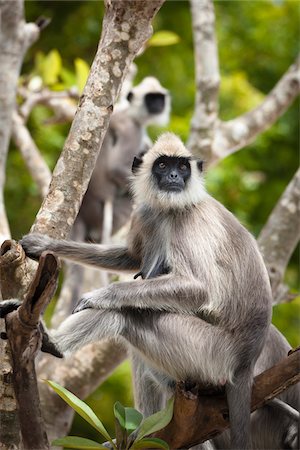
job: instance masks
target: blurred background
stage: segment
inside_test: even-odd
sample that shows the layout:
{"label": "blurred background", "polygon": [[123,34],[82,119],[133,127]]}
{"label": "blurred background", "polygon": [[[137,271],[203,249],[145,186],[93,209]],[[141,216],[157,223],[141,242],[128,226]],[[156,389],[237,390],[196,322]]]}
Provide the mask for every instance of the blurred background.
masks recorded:
{"label": "blurred background", "polygon": [[[294,60],[299,49],[300,2],[296,1],[228,1],[215,2],[221,78],[220,99],[220,118],[226,120],[235,117],[258,105],[273,87]],[[225,159],[207,173],[207,187],[210,193],[231,210],[253,234],[257,236],[278,199],[295,172],[299,162],[299,99],[288,110],[270,129],[258,137],[253,144]],[[104,8],[102,1],[26,1],[26,21],[35,21],[38,16],[51,17],[51,23],[42,33],[40,39],[30,49],[23,64],[22,79],[29,79],[37,75],[41,77],[45,85],[55,90],[67,89],[75,85],[81,90],[84,85],[98,42]],[[169,31],[154,41],[136,61],[138,72],[133,84],[140,82],[145,76],[153,75],[170,91],[172,98],[172,108],[171,121],[168,129],[187,139],[194,105],[194,71],[193,46],[189,3],[185,1],[167,1],[154,20],[154,32]],[[7,210],[13,237],[18,239],[29,230],[41,202],[37,188],[29,175],[19,152],[12,145],[8,159],[7,181],[5,193]],[[132,404],[129,363],[124,363],[88,400],[109,430],[113,429],[112,405],[117,399],[127,406]],[[43,106],[36,106],[31,114],[28,125],[34,139],[50,167],[53,169],[69,129],[69,124],[46,124],[52,112]],[[288,339],[292,346],[300,345],[300,297],[290,303],[274,307],[273,321]],[[286,275],[286,281],[292,290],[297,290],[299,253],[299,247],[291,259]],[[76,416],[71,433],[97,439],[87,424]],[[149,133],[154,139],[162,129],[152,128]]]}

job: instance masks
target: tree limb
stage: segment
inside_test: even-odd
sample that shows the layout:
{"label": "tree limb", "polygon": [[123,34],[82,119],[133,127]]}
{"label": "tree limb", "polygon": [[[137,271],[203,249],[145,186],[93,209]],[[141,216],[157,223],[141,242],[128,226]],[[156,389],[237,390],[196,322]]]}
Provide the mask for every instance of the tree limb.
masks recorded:
{"label": "tree limb", "polygon": [[216,131],[213,147],[213,152],[212,159],[215,163],[218,159],[222,159],[231,154],[248,145],[255,140],[257,136],[267,129],[284,113],[299,94],[300,90],[300,55],[298,55],[295,61],[260,105],[252,110],[241,116],[226,122],[219,122]]}
{"label": "tree limb", "polygon": [[152,29],[150,24],[152,19],[162,4],[164,0],[153,0],[149,2],[142,0],[126,0],[121,2],[117,0],[106,1],[106,11],[103,21],[101,40],[91,69],[90,74],[79,103],[78,108],[62,153],[54,170],[49,192],[44,201],[31,231],[45,233],[55,237],[64,238],[70,230],[78,211],[83,196],[88,184],[94,165],[108,126],[109,119],[123,80],[135,55],[151,34]]}
{"label": "tree limb", "polygon": [[26,164],[33,179],[37,185],[42,198],[44,198],[48,191],[51,178],[51,172],[41,155],[26,126],[21,116],[15,111],[13,115],[12,136],[16,146],[20,149],[21,153]]}
{"label": "tree limb", "polygon": [[289,260],[300,238],[300,223],[299,219],[300,215],[300,168],[296,173],[280,198],[268,219],[258,238],[258,243],[268,270],[271,282],[275,303],[279,302],[282,296],[282,280]]}
{"label": "tree limb", "polygon": [[[155,436],[165,440],[172,449],[188,448],[212,438],[229,427],[229,420],[228,407],[224,393],[212,395],[211,391],[203,390],[203,388],[198,391],[193,389],[193,392],[187,391],[183,383],[179,383],[176,389],[173,419],[164,429],[155,434]],[[265,405],[270,400],[294,384],[300,381],[300,348],[296,351],[274,366],[255,377],[252,391],[251,412]]]}
{"label": "tree limb", "polygon": [[196,96],[194,114],[191,123],[191,131],[187,146],[195,154],[209,161],[212,150],[214,131],[218,116],[218,98],[220,79],[218,56],[217,46],[215,34],[215,19],[214,8],[212,0],[203,0],[200,2],[197,0],[190,0],[192,16],[192,21],[194,41]]}
{"label": "tree limb", "polygon": [[6,330],[11,350],[13,367],[13,381],[14,389],[18,404],[18,408],[23,447],[26,450],[38,449],[40,450],[49,449],[49,445],[45,428],[41,414],[34,360],[41,346],[41,334],[39,328],[39,324],[40,316],[51,299],[57,286],[58,266],[55,256],[50,253],[41,255],[37,272],[31,286],[28,294],[19,308],[6,316]]}

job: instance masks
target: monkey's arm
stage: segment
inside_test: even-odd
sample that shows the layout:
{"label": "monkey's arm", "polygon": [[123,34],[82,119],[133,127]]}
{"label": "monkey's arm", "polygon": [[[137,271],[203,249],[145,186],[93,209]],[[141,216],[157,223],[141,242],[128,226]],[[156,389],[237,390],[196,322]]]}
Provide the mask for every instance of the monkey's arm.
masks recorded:
{"label": "monkey's arm", "polygon": [[38,259],[42,252],[46,250],[53,251],[57,256],[74,261],[80,264],[86,264],[109,270],[118,271],[126,271],[133,272],[139,269],[141,262],[131,256],[127,246],[110,246],[91,244],[80,243],[71,241],[53,239],[45,235],[37,234],[31,234],[24,236],[20,242],[25,251],[28,256],[34,259]]}
{"label": "monkey's arm", "polygon": [[192,278],[180,277],[170,274],[141,281],[123,282],[114,283],[105,288],[93,291],[84,295],[76,307],[74,313],[88,308],[101,309],[116,309],[125,307],[144,308],[154,310],[180,312],[193,311],[197,312],[199,308],[207,299],[207,291],[201,282]]}

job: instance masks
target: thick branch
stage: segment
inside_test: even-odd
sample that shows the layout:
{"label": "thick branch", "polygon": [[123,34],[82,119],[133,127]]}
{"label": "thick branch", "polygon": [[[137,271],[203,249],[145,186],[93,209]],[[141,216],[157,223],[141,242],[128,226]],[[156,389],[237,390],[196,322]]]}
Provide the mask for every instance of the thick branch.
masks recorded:
{"label": "thick branch", "polygon": [[13,372],[13,384],[18,404],[19,418],[23,444],[23,448],[28,450],[37,449],[49,449],[49,445],[40,409],[39,398],[34,361],[37,353],[41,346],[41,336],[38,325],[40,319],[40,315],[44,310],[53,295],[57,285],[58,267],[56,258],[51,253],[41,256],[38,269],[27,296],[19,308],[6,316],[6,330],[12,354]]}
{"label": "thick branch", "polygon": [[96,55],[68,137],[61,156],[54,170],[48,194],[44,201],[32,230],[62,238],[66,236],[70,229],[76,216],[84,193],[86,189],[107,128],[109,119],[122,82],[135,55],[151,34],[152,29],[150,24],[153,17],[163,2],[163,0],[153,0],[149,3],[145,0],[128,0],[122,1],[115,0],[106,2],[107,7],[103,22],[101,41]]}
{"label": "thick branch", "polygon": [[[205,441],[217,435],[229,427],[228,413],[228,409],[225,395],[211,395],[211,393],[200,391],[197,395],[185,390],[183,384],[178,384],[176,393],[173,419],[166,428],[155,434],[155,436],[165,440],[169,444],[171,449],[187,448]],[[252,394],[251,410],[253,411],[263,406],[270,400],[294,384],[300,381],[300,352],[299,349],[273,367],[255,377]]]}
{"label": "thick branch", "polygon": [[194,43],[196,90],[195,109],[191,124],[191,133],[187,144],[189,149],[195,154],[200,156],[206,160],[210,159],[212,148],[215,125],[218,117],[218,97],[220,78],[217,46],[215,34],[215,19],[214,8],[212,0],[190,0],[191,6]]}
{"label": "thick branch", "polygon": [[298,170],[280,198],[258,238],[258,243],[261,250],[270,276],[272,288],[274,294],[274,298],[280,300],[280,288],[287,265],[292,254],[300,238],[300,168]]}
{"label": "thick branch", "polygon": [[227,122],[220,122],[217,128],[213,148],[213,160],[222,159],[236,151],[248,145],[255,140],[257,136],[267,129],[284,113],[299,94],[300,90],[300,54],[295,61],[260,105],[247,113],[241,116]]}
{"label": "thick branch", "polygon": [[16,146],[20,149],[25,162],[33,179],[37,184],[40,193],[43,199],[48,191],[51,178],[51,172],[41,155],[35,143],[30,134],[28,129],[25,125],[24,121],[18,113],[14,111],[13,117],[12,136]]}

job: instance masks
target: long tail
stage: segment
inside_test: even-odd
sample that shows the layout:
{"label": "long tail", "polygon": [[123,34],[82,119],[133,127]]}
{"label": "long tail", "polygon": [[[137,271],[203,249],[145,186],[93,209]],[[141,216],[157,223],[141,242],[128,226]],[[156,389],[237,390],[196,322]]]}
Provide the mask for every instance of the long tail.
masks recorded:
{"label": "long tail", "polygon": [[242,450],[251,449],[250,421],[251,407],[251,402],[252,382],[253,378],[252,373],[245,372],[235,380],[234,384],[228,384],[226,387],[227,400],[229,409],[230,429],[231,443],[231,449],[235,449]]}

